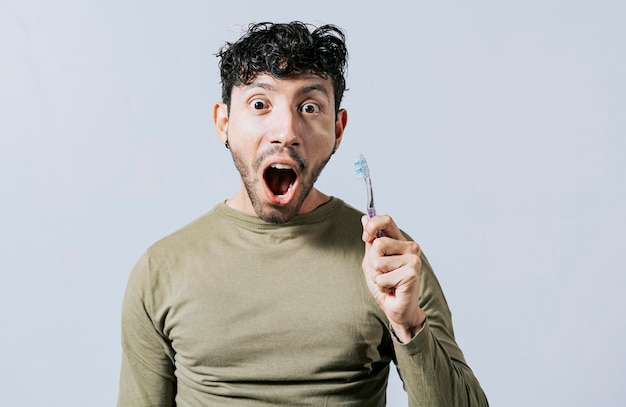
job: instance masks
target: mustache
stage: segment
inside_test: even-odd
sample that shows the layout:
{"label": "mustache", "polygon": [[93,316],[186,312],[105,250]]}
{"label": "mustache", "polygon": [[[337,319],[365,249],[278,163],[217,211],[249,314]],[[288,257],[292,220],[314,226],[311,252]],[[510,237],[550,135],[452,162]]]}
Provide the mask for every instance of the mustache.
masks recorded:
{"label": "mustache", "polygon": [[304,160],[298,152],[290,148],[287,148],[281,145],[270,145],[265,149],[261,152],[254,162],[253,167],[255,170],[259,170],[263,164],[263,162],[267,160],[267,158],[278,153],[286,153],[289,157],[295,161],[301,174],[307,170],[307,165]]}

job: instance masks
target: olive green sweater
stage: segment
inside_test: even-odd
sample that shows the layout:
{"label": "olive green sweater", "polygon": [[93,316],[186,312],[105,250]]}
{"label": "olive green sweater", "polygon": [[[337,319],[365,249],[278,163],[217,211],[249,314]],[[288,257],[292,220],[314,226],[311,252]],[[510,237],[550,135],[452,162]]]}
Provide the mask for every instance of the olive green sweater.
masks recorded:
{"label": "olive green sweater", "polygon": [[150,247],[131,272],[123,304],[122,321],[122,341],[123,353],[118,406],[140,407],[145,406],[384,406],[390,361],[395,361],[409,398],[409,406],[487,406],[485,397],[454,339],[450,313],[438,282],[424,257],[421,273],[421,304],[428,317],[426,325],[410,343],[401,345],[390,332],[386,318],[368,290],[361,267],[364,251],[360,218],[363,214],[335,198],[307,215],[300,215],[283,225],[270,224],[220,204],[207,214]]}

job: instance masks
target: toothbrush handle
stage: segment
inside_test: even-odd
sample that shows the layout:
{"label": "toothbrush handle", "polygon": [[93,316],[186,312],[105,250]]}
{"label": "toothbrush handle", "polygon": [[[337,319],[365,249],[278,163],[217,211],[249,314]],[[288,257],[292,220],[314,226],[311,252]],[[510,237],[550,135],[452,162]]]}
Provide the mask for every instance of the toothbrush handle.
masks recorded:
{"label": "toothbrush handle", "polygon": [[373,218],[371,217],[376,216],[376,212],[375,208],[371,207],[370,206],[367,210],[368,219],[369,218]]}

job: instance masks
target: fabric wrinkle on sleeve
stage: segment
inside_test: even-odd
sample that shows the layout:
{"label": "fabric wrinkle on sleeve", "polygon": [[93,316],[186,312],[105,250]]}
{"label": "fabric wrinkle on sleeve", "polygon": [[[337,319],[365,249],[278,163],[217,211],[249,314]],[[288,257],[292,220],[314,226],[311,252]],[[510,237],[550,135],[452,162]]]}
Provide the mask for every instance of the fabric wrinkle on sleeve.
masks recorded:
{"label": "fabric wrinkle on sleeve", "polygon": [[489,404],[480,385],[466,362],[462,352],[455,340],[452,325],[452,318],[446,299],[434,273],[426,257],[422,253],[422,268],[420,272],[420,280],[422,284],[420,290],[420,305],[427,316],[423,327],[410,342],[402,344],[392,335],[397,370],[408,395],[410,407],[427,406],[455,407],[468,406],[485,407]]}
{"label": "fabric wrinkle on sleeve", "polygon": [[122,365],[120,379],[120,389],[118,399],[118,407],[127,406],[175,406],[176,380],[174,373],[173,355],[167,340],[159,329],[159,322],[154,320],[154,310],[153,297],[156,293],[153,286],[154,270],[151,270],[151,259],[147,251],[138,261],[131,271],[123,302],[122,313]]}

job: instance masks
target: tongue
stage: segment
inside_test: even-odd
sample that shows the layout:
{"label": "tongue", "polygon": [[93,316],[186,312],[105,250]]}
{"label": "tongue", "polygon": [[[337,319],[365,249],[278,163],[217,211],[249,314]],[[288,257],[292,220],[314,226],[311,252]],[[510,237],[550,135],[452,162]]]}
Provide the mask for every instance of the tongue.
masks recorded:
{"label": "tongue", "polygon": [[295,175],[293,170],[269,168],[266,174],[266,181],[270,189],[274,195],[278,196],[283,195],[287,193],[291,184],[295,181]]}

